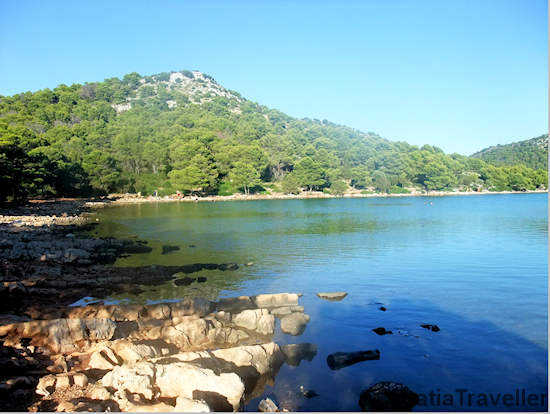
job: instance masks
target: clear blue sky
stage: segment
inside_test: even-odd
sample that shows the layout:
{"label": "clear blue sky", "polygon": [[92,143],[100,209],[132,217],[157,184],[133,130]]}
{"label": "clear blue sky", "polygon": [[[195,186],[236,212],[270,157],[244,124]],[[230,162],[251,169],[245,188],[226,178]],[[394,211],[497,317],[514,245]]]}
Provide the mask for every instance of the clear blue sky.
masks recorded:
{"label": "clear blue sky", "polygon": [[434,144],[449,152],[470,153],[487,146],[536,136],[548,130],[548,93],[547,4],[545,0],[495,0],[456,1],[450,0],[274,1],[47,1],[1,0],[0,5],[0,94],[6,95],[76,82],[97,81],[135,71],[143,75],[173,70],[194,69],[210,74],[223,85],[257,102],[283,111],[293,116],[326,119],[366,131],[374,131],[387,138],[418,144]]}

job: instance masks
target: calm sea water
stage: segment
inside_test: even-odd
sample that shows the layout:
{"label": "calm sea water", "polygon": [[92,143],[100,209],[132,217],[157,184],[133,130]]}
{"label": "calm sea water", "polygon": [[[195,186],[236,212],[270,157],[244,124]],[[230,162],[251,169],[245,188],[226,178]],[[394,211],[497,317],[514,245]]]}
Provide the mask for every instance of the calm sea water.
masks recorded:
{"label": "calm sea water", "polygon": [[[401,381],[415,391],[426,395],[427,404],[415,410],[546,410],[547,405],[522,405],[521,393],[547,393],[547,334],[548,222],[546,194],[447,197],[290,200],[239,202],[147,204],[110,208],[101,211],[97,234],[124,237],[132,236],[148,240],[154,251],[118,260],[116,266],[175,265],[194,263],[255,262],[234,272],[204,271],[208,282],[179,288],[171,282],[147,288],[143,294],[116,297],[139,301],[166,300],[194,294],[211,298],[263,293],[300,292],[305,295],[299,300],[312,320],[299,338],[277,333],[274,339],[279,343],[315,342],[319,350],[313,361],[302,361],[298,367],[282,366],[274,385],[267,387],[264,394],[279,402],[294,398],[292,407],[297,410],[357,410],[360,391],[379,381]],[[377,361],[367,361],[336,371],[329,370],[325,359],[331,352],[379,349],[382,357]],[[348,296],[342,302],[327,302],[316,297],[316,291],[348,291]],[[320,396],[310,399],[293,397],[300,385],[317,392]],[[161,256],[162,244],[179,245],[182,250]],[[436,323],[442,330],[436,333],[420,328],[420,323]],[[370,330],[379,326],[394,331],[393,335],[378,336]],[[244,408],[256,411],[259,399],[255,399]],[[503,401],[504,393],[514,394],[513,403]],[[482,392],[487,394],[487,407],[483,402]],[[520,394],[519,407],[516,403],[516,389]],[[470,407],[468,393],[474,394]],[[388,311],[378,310],[382,303]]]}

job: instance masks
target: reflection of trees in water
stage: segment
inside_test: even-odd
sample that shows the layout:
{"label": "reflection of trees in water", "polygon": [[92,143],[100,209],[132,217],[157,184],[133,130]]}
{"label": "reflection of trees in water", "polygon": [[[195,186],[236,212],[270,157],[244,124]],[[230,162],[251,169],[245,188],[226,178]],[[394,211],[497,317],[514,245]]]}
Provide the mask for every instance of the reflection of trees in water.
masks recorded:
{"label": "reflection of trees in water", "polygon": [[[153,301],[174,300],[186,297],[200,297],[209,300],[217,300],[221,291],[227,291],[238,290],[244,281],[256,278],[256,276],[237,271],[203,270],[199,272],[183,274],[185,273],[177,274],[175,279],[160,283],[157,285],[138,285],[141,292],[137,293],[135,289],[112,296],[111,299],[120,300],[127,299],[134,303],[145,303],[148,301]],[[183,278],[185,277],[195,279],[193,282],[186,286],[178,286],[173,282],[178,278]],[[205,277],[207,281],[200,283],[196,280],[200,277]]]}
{"label": "reflection of trees in water", "polygon": [[274,229],[270,232],[268,229],[267,233],[282,234],[319,234],[326,235],[344,233],[380,231],[383,227],[379,222],[372,220],[363,220],[349,217],[335,218],[330,218],[327,215],[324,219],[313,222],[292,222],[290,226]]}

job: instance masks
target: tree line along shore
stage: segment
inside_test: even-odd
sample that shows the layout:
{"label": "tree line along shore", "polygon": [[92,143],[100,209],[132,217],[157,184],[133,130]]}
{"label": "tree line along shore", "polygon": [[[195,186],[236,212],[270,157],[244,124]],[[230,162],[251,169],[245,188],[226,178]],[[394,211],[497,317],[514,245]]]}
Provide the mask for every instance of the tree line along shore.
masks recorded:
{"label": "tree line along shore", "polygon": [[414,191],[521,191],[547,188],[548,177],[542,161],[547,153],[544,146],[513,147],[512,165],[501,165],[503,159],[471,157],[458,154],[446,154],[440,149],[430,145],[418,146],[387,140],[372,132],[363,132],[324,120],[294,118],[244,98],[238,93],[220,86],[212,77],[197,71],[178,71],[145,76],[134,73],[100,82],[68,85],[0,98],[0,201],[18,201],[35,197],[85,197],[118,193],[133,193],[169,195],[179,192],[185,195],[207,196],[241,194],[299,194],[305,191],[320,191],[335,195],[353,192],[399,194]]}

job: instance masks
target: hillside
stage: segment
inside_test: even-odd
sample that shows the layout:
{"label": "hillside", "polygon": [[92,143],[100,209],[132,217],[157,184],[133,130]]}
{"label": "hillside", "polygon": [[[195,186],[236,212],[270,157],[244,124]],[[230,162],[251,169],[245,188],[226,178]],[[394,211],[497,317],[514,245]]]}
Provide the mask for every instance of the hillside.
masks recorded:
{"label": "hillside", "polygon": [[482,160],[454,154],[446,155],[438,148],[427,145],[420,148],[403,142],[390,142],[373,133],[362,132],[324,120],[298,119],[248,100],[218,84],[211,76],[195,71],[181,71],[144,76],[134,73],[100,82],[59,86],[52,90],[47,89],[0,98],[0,200],[15,200],[33,196],[76,196],[117,192],[133,192],[169,194],[179,191],[200,195],[277,191],[296,193],[305,190],[320,190],[341,193],[352,187],[362,191],[405,192],[411,187],[433,190],[469,189],[518,190],[547,187],[547,173],[522,166],[496,167]]}
{"label": "hillside", "polygon": [[548,167],[548,135],[542,135],[538,137],[505,145],[491,146],[473,154],[471,157],[478,158],[495,165],[516,165],[520,164],[535,169],[542,169],[546,170]]}

